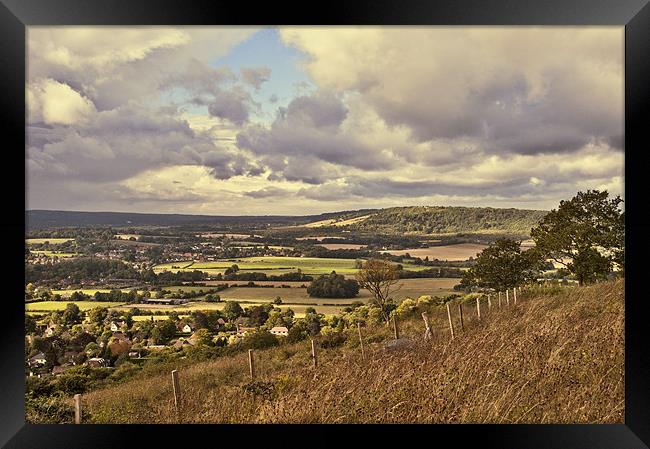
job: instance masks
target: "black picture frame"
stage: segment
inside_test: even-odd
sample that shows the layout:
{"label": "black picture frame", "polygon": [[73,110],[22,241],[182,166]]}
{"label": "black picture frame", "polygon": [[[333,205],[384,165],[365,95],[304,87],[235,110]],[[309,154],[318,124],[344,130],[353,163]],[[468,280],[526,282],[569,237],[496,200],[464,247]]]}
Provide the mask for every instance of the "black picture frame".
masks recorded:
{"label": "black picture frame", "polygon": [[[437,444],[447,438],[455,445],[472,441],[483,447],[542,449],[547,448],[647,448],[650,443],[650,350],[643,337],[646,323],[643,255],[647,252],[650,221],[645,215],[647,187],[643,181],[650,164],[645,126],[650,105],[650,7],[647,0],[473,0],[428,2],[415,0],[356,0],[298,4],[268,2],[252,5],[244,2],[217,0],[184,1],[178,0],[0,0],[0,122],[6,126],[2,141],[4,163],[4,215],[0,223],[4,238],[5,279],[0,366],[0,443],[12,448],[67,447],[121,447],[145,441],[158,445],[197,444],[220,445],[260,438],[262,444],[318,443],[334,444],[350,439],[339,432],[361,429],[378,438],[393,436],[407,443],[420,436],[428,444]],[[25,163],[21,150],[25,145],[25,28],[31,25],[275,25],[331,25],[342,24],[365,25],[617,25],[625,27],[625,161],[626,253],[626,284],[625,425],[457,425],[415,426],[396,430],[390,426],[307,426],[295,437],[295,427],[267,426],[260,432],[237,425],[211,425],[186,427],[175,425],[99,425],[89,426],[24,424],[24,307],[18,299],[23,295],[24,263],[25,197],[19,190],[21,179],[26,189],[25,172],[16,168]]]}

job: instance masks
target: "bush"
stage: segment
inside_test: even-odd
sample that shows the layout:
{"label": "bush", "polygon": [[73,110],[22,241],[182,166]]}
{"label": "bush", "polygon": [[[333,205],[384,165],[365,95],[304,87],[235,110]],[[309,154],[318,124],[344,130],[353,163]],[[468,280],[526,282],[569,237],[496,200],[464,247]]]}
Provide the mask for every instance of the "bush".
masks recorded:
{"label": "bush", "polygon": [[[324,349],[333,348],[341,346],[346,342],[347,338],[345,333],[334,330],[333,328],[324,328],[329,330],[325,331],[321,333],[320,347]],[[329,329],[332,329],[330,332]]]}

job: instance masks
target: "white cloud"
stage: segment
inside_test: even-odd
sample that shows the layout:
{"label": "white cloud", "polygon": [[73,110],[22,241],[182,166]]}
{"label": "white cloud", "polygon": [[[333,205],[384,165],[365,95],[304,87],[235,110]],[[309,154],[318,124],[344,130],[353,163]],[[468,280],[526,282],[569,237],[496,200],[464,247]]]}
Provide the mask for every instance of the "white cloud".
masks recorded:
{"label": "white cloud", "polygon": [[31,122],[41,121],[49,125],[71,125],[83,121],[96,112],[94,104],[87,98],[83,96],[68,85],[51,79],[42,79],[30,83],[28,87],[28,110]]}

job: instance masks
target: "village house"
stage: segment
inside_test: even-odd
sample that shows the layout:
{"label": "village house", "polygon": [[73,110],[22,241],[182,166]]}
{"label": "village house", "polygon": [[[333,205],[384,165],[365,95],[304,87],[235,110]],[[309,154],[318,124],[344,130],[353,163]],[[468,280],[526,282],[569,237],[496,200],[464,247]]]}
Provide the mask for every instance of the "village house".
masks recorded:
{"label": "village house", "polygon": [[236,333],[237,337],[243,337],[249,333],[255,332],[257,328],[253,327],[242,327],[238,326],[237,331]]}
{"label": "village house", "polygon": [[114,332],[120,331],[122,328],[126,326],[126,323],[123,321],[111,321],[110,328],[111,331]]}
{"label": "village house", "polygon": [[277,336],[288,336],[288,331],[287,327],[279,326],[277,326],[272,328],[269,332],[274,335]]}
{"label": "village house", "polygon": [[104,358],[94,357],[96,358],[91,358],[86,361],[85,364],[91,367],[95,368],[106,367],[108,366],[108,362]]}
{"label": "village house", "polygon": [[192,346],[192,343],[189,341],[185,339],[180,339],[175,343],[173,344],[173,348],[178,349],[180,349],[187,346]]}
{"label": "village house", "polygon": [[28,359],[28,363],[30,367],[30,368],[34,368],[41,367],[46,364],[47,360],[45,354],[42,352],[40,352]]}
{"label": "village house", "polygon": [[195,327],[189,323],[182,326],[181,331],[184,333],[192,333],[195,329]]}
{"label": "village house", "polygon": [[66,365],[62,365],[54,366],[52,370],[52,374],[55,375],[63,373],[65,371],[71,367],[73,365],[64,364]]}
{"label": "village house", "polygon": [[130,341],[129,337],[121,331],[120,331],[112,333],[112,336],[114,339],[122,341]]}

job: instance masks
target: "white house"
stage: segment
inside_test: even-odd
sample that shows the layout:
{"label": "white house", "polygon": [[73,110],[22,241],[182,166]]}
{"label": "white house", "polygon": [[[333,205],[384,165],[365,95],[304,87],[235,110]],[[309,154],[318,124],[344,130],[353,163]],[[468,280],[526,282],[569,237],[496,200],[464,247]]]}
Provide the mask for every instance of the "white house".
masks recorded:
{"label": "white house", "polygon": [[189,324],[185,324],[182,329],[182,332],[185,333],[190,333],[194,331],[194,327]]}
{"label": "white house", "polygon": [[277,327],[273,327],[269,332],[274,335],[279,336],[288,336],[288,331],[287,327],[279,326],[275,326]]}
{"label": "white house", "polygon": [[112,321],[110,325],[110,330],[113,332],[119,331],[125,323],[122,321]]}

